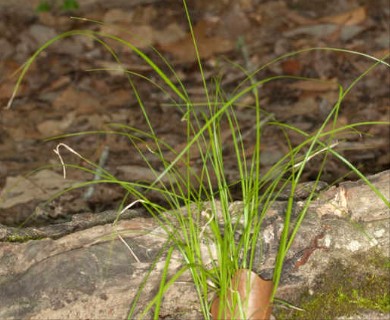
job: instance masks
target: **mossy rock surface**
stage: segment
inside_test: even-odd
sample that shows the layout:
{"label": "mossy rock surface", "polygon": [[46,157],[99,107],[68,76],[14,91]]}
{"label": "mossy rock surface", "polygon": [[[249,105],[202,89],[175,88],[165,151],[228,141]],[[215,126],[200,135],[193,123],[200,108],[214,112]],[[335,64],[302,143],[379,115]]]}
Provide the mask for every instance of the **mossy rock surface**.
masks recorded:
{"label": "mossy rock surface", "polygon": [[390,319],[390,259],[385,257],[378,253],[373,252],[368,254],[360,254],[352,257],[352,261],[351,265],[346,265],[345,261],[337,260],[331,262],[327,271],[319,276],[313,288],[305,288],[293,304],[306,311],[290,310],[283,310],[277,307],[274,314],[278,320],[289,319],[309,320],[310,319]]}

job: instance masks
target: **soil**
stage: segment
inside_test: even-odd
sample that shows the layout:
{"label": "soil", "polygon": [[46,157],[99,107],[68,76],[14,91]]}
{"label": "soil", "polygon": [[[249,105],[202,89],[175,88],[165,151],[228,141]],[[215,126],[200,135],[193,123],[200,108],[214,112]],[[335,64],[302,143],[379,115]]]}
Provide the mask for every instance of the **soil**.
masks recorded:
{"label": "soil", "polygon": [[[88,167],[87,159],[97,164],[107,154],[103,167],[118,179],[126,181],[150,180],[150,171],[135,147],[145,152],[156,170],[161,170],[161,163],[147,152],[147,143],[131,144],[125,136],[101,133],[112,129],[111,123],[123,124],[142,130],[148,130],[146,121],[131,85],[109,52],[99,42],[84,36],[72,36],[61,39],[44,50],[31,65],[10,108],[0,110],[0,210],[0,223],[14,225],[20,223],[38,207],[44,203],[51,219],[55,220],[75,212],[97,212],[118,207],[126,193],[118,186],[101,184],[88,196],[84,188],[67,193],[47,204],[54,192],[60,192],[72,182],[92,181],[93,173],[68,168],[66,183],[58,177],[63,173],[58,157],[52,150],[62,141],[81,155],[83,160],[63,148],[61,152],[66,163]],[[389,29],[390,1],[333,1],[265,1],[245,0],[237,1],[219,0],[215,1],[189,1],[189,9],[210,91],[214,91],[213,78],[220,78],[223,92],[228,96],[246,77],[236,64],[247,70],[253,70],[286,53],[311,47],[332,47],[361,52],[379,58],[389,55]],[[39,1],[0,2],[0,104],[5,107],[9,103],[17,78],[15,74],[27,59],[46,41],[68,30],[84,29],[114,34],[129,41],[153,59],[174,81],[175,77],[152,47],[156,48],[171,64],[194,102],[204,103],[206,99],[189,32],[188,23],[180,1],[116,1],[95,1],[79,1],[80,8],[72,11],[61,10],[61,1],[56,1],[49,12],[38,12],[34,9]],[[339,83],[345,89],[374,62],[364,56],[331,51],[312,51],[283,59],[256,74],[258,80],[273,76],[290,75],[322,79],[318,82],[283,79],[261,86],[260,99],[265,115],[272,113],[276,119],[312,134],[320,127],[339,96]],[[161,90],[142,77],[161,85],[162,81],[151,68],[132,49],[108,40],[126,69],[141,75],[132,78],[155,131],[161,140],[179,151],[186,145],[183,111],[171,104],[169,89]],[[389,72],[386,66],[380,64],[359,81],[343,100],[337,126],[369,121],[389,121]],[[351,131],[335,137],[339,142],[337,150],[365,174],[377,173],[389,168],[389,125],[359,126],[359,132]],[[262,168],[264,173],[289,150],[283,131],[267,125],[262,133]],[[248,154],[253,152],[254,99],[249,94],[235,105]],[[338,159],[328,158],[321,180],[332,183],[356,178]],[[308,181],[315,179],[322,159],[318,157],[309,162],[302,179]],[[227,146],[226,171],[234,178],[237,170],[231,148]],[[91,131],[96,133],[46,140],[51,137]],[[296,134],[290,134],[291,144],[298,145],[303,139]],[[38,180],[32,172],[43,167],[47,168]],[[191,160],[195,167],[202,164],[196,153]],[[69,18],[69,16],[83,17],[104,23]],[[167,159],[173,155],[166,150]],[[49,179],[51,183],[50,188],[45,185]],[[201,104],[198,112],[205,111]],[[238,43],[244,43],[239,50]]]}

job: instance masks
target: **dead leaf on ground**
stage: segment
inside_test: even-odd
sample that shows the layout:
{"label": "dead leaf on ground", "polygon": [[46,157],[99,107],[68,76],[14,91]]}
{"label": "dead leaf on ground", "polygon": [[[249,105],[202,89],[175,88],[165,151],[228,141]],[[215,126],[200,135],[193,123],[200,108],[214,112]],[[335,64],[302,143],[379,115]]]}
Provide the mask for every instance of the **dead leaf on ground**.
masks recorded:
{"label": "dead leaf on ground", "polygon": [[294,29],[283,32],[283,36],[288,37],[302,36],[303,35],[312,36],[318,38],[325,38],[331,35],[338,30],[338,26],[334,24],[323,24],[311,25],[294,28]]}
{"label": "dead leaf on ground", "polygon": [[37,200],[43,201],[48,199],[59,191],[64,190],[75,183],[77,182],[75,181],[67,179],[65,180],[62,175],[56,173],[50,170],[42,170],[28,177],[21,176],[13,177],[7,177],[5,185],[0,194],[0,208],[9,208],[16,205],[26,203],[30,201]]}
{"label": "dead leaf on ground", "polygon": [[184,38],[185,38],[186,34],[182,27],[181,27],[176,23],[171,23],[165,28],[160,31],[156,30],[157,34],[156,40],[158,44],[162,45],[166,45],[179,41]]}
{"label": "dead leaf on ground", "polygon": [[317,19],[313,19],[305,17],[300,14],[296,11],[292,10],[287,11],[286,15],[288,19],[299,25],[304,26],[314,25],[320,23],[328,23],[338,25],[356,25],[361,23],[365,21],[367,17],[367,13],[365,7],[362,6],[340,14],[328,16]]}
{"label": "dead leaf on ground", "polygon": [[283,72],[289,74],[294,75],[298,75],[300,74],[302,69],[302,65],[300,61],[296,59],[289,59],[282,62],[281,65]]}
{"label": "dead leaf on ground", "polygon": [[365,30],[366,30],[366,27],[362,26],[354,25],[345,25],[347,26],[343,26],[340,31],[339,37],[335,37],[335,42],[340,36],[340,40],[345,42],[349,41]]}
{"label": "dead leaf on ground", "polygon": [[134,12],[132,11],[128,11],[117,8],[109,10],[104,14],[103,21],[106,25],[115,23],[120,22],[127,22],[132,21],[134,16]]}
{"label": "dead leaf on ground", "polygon": [[[157,171],[153,172],[150,168],[144,166],[136,165],[123,165],[117,167],[117,170],[123,174],[126,180],[133,181],[141,181],[151,183],[155,181],[157,177],[162,173]],[[168,181],[163,181],[166,182],[170,182]]]}
{"label": "dead leaf on ground", "polygon": [[337,90],[338,88],[338,83],[336,79],[332,79],[330,80],[323,80],[311,81],[307,80],[297,81],[293,83],[287,85],[289,89],[294,89],[306,91],[328,91]]}
{"label": "dead leaf on ground", "polygon": [[99,100],[91,95],[90,93],[83,91],[78,90],[72,87],[68,87],[63,91],[60,94],[53,102],[53,107],[59,110],[67,110],[71,109],[76,111],[77,114],[87,114],[91,112],[95,112],[99,110],[101,106]]}
{"label": "dead leaf on ground", "polygon": [[[154,45],[156,37],[155,30],[149,25],[135,25],[131,23],[117,23],[114,25],[103,25],[101,28],[101,33],[106,34],[113,35],[128,42],[132,45],[140,49],[145,49],[149,47]],[[122,43],[115,41],[111,44],[116,48],[120,48],[125,51],[131,51],[133,50]]]}
{"label": "dead leaf on ground", "polygon": [[62,133],[70,126],[75,118],[75,112],[72,112],[67,114],[63,117],[57,120],[48,120],[44,121],[37,125],[37,128],[40,133],[47,137],[61,134]]}
{"label": "dead leaf on ground", "polygon": [[347,26],[355,25],[359,24],[365,21],[367,17],[366,10],[364,7],[359,7],[357,8],[352,10],[341,14],[330,16],[324,17],[318,20],[321,22],[326,23],[330,23],[340,25],[349,25]]}
{"label": "dead leaf on ground", "polygon": [[303,116],[301,115],[318,117],[318,103],[315,96],[310,95],[308,96],[304,96],[295,103],[289,105],[285,105],[281,106],[277,105],[272,108],[272,112],[274,112],[277,116],[278,120],[285,121],[293,117],[298,116]]}
{"label": "dead leaf on ground", "polygon": [[[209,36],[210,31],[215,27],[211,21],[201,20],[194,27],[194,31],[200,56],[203,59],[209,58],[217,54],[229,52],[234,48],[234,44],[230,40],[217,36]],[[182,40],[169,44],[160,44],[161,50],[170,53],[181,63],[190,63],[196,61],[196,54],[194,48],[193,40],[189,32]]]}
{"label": "dead leaf on ground", "polygon": [[250,22],[246,13],[237,6],[233,6],[233,7],[225,12],[221,17],[218,24],[215,35],[225,37],[223,38],[229,39],[233,41],[237,41],[238,37],[245,35],[251,26]]}
{"label": "dead leaf on ground", "polygon": [[315,20],[313,19],[308,18],[301,15],[296,11],[292,10],[287,10],[286,13],[286,17],[293,22],[298,24],[299,25],[310,25],[315,23]]}
{"label": "dead leaf on ground", "polygon": [[109,94],[104,97],[104,99],[106,108],[118,106],[128,106],[131,100],[131,94],[130,90],[123,89],[119,89],[109,93]]}
{"label": "dead leaf on ground", "polygon": [[62,76],[59,77],[59,78],[52,81],[48,87],[43,88],[42,93],[50,92],[58,90],[63,88],[71,83],[71,77],[66,75]]}

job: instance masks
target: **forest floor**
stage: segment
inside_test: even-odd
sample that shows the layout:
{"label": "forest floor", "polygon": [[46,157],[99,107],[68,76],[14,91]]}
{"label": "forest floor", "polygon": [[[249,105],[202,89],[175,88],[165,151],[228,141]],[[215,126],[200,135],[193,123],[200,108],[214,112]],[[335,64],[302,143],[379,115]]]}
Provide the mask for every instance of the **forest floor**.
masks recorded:
{"label": "forest floor", "polygon": [[[123,73],[113,70],[118,67],[108,51],[98,42],[86,37],[75,36],[63,39],[46,49],[31,66],[10,109],[0,108],[0,223],[17,224],[34,211],[35,207],[70,184],[62,180],[62,168],[53,150],[59,142],[65,143],[89,160],[98,163],[104,149],[109,152],[104,168],[120,179],[128,181],[151,179],[149,170],[141,157],[125,137],[101,134],[83,135],[52,141],[44,141],[48,137],[77,132],[109,130],[108,123],[120,123],[147,131],[147,126],[135,95]],[[311,47],[333,47],[362,52],[380,58],[389,53],[389,31],[390,8],[389,1],[360,1],[356,0],[332,1],[222,1],[189,1],[191,16],[206,76],[212,90],[212,79],[217,76],[225,93],[229,95],[246,76],[234,63],[252,70],[285,53]],[[48,12],[38,12],[29,7],[0,3],[0,106],[6,107],[17,79],[14,73],[44,42],[63,32],[78,29],[87,29],[114,34],[128,40],[149,55],[168,72],[160,58],[150,47],[155,47],[168,59],[188,90],[192,101],[202,103],[205,97],[184,11],[180,1],[138,1],[119,7],[120,1],[113,1],[111,5],[97,1],[80,1],[80,8],[71,12],[55,8]],[[294,80],[272,81],[260,89],[262,109],[276,119],[311,133],[319,128],[338,98],[338,83],[346,88],[374,62],[361,56],[332,51],[313,51],[286,59],[265,69],[256,75],[257,79],[273,76],[290,75],[323,79],[322,83]],[[379,66],[362,79],[344,99],[338,121],[342,125],[365,121],[389,121],[390,92],[388,67]],[[390,168],[390,138],[388,126],[369,126],[360,128],[363,134],[354,133],[338,137],[337,150],[365,174],[376,173]],[[134,79],[157,135],[179,152],[186,144],[182,111],[170,105],[167,94],[142,79]],[[124,191],[112,185],[99,185],[89,198],[83,197],[85,189],[64,194],[50,205],[52,218],[78,212],[98,212],[117,207],[124,195]],[[265,127],[262,140],[262,167],[264,172],[289,150],[282,132],[274,127]],[[154,71],[128,48],[110,42],[126,68],[161,83]],[[242,123],[247,146],[251,145],[254,116],[253,99],[249,96],[236,104],[238,120]],[[329,158],[322,180],[331,183],[356,178],[335,159]],[[93,179],[93,175],[79,170],[68,170],[68,181],[81,182]],[[309,180],[315,178],[321,159],[313,159],[308,165],[303,178]],[[66,162],[84,165],[83,161],[64,151]],[[237,172],[233,156],[227,165],[227,172]],[[244,38],[244,49],[248,51],[248,60],[236,44]],[[105,22],[101,24],[69,18],[76,16]],[[302,140],[299,136],[290,135],[291,142],[296,145]],[[43,166],[48,167],[38,175],[32,173]],[[195,153],[192,162],[201,165]],[[104,71],[89,71],[102,68],[111,69]],[[139,144],[139,148],[146,151],[147,146]]]}

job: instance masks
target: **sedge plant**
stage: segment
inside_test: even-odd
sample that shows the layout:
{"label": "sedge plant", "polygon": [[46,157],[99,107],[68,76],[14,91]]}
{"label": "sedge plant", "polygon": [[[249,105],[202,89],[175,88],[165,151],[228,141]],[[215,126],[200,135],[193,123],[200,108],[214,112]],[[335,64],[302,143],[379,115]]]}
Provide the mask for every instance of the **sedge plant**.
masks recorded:
{"label": "sedge plant", "polygon": [[[26,73],[39,54],[53,43],[66,37],[83,36],[91,38],[106,48],[125,75],[149,129],[145,130],[121,124],[111,124],[111,129],[103,133],[125,136],[138,152],[155,176],[153,184],[139,181],[122,181],[64,144],[60,144],[56,151],[62,160],[60,148],[64,147],[84,160],[89,165],[84,167],[63,163],[63,167],[75,167],[90,173],[99,172],[100,179],[74,186],[70,189],[98,183],[119,184],[127,193],[118,212],[122,210],[129,198],[137,199],[156,220],[167,241],[158,257],[165,256],[165,266],[156,296],[140,312],[138,302],[144,286],[139,289],[139,294],[134,297],[129,317],[146,317],[151,312],[158,318],[161,302],[165,292],[184,272],[190,272],[199,301],[200,309],[205,319],[211,319],[210,308],[213,294],[220,298],[218,317],[224,318],[226,309],[245,318],[245,303],[238,298],[231,300],[227,299],[231,289],[231,278],[238,269],[256,269],[258,247],[262,240],[261,227],[269,209],[281,193],[289,186],[290,193],[284,218],[284,228],[281,235],[273,277],[274,288],[269,302],[274,302],[281,276],[284,259],[315,195],[316,185],[320,180],[330,154],[366,182],[388,206],[388,200],[366,179],[362,173],[337,150],[337,142],[335,138],[341,131],[358,132],[359,127],[369,125],[389,125],[383,122],[366,122],[336,126],[343,99],[363,77],[379,65],[390,66],[384,59],[378,59],[362,53],[332,48],[310,48],[284,55],[251,72],[246,72],[246,78],[230,94],[223,91],[220,79],[213,79],[211,83],[206,81],[188,10],[184,1],[184,6],[202,80],[205,100],[203,109],[199,109],[192,101],[187,89],[174,69],[163,56],[156,51],[170,73],[165,72],[144,52],[125,40],[112,35],[90,30],[75,30],[63,33],[49,41],[36,51],[23,67],[8,106],[10,106]],[[339,84],[339,96],[324,122],[314,134],[275,120],[262,110],[260,102],[261,88],[268,83],[282,79],[316,81],[320,80],[288,76],[276,76],[258,80],[258,74],[265,68],[286,58],[316,50],[322,50],[360,55],[373,61],[372,66],[345,89]],[[181,111],[186,145],[182,150],[177,150],[158,136],[134,80],[136,76],[159,88],[170,97],[172,106]],[[265,126],[277,126],[285,135],[289,151],[265,173],[260,166],[262,135]],[[307,164],[314,157],[322,157],[317,178],[301,212],[293,219],[294,193]],[[109,44],[109,40],[117,42],[129,48],[151,67],[159,79],[158,83],[145,76],[122,67],[120,58]],[[254,100],[253,111],[255,123],[249,143],[236,110],[236,103],[247,95],[253,95]],[[228,181],[226,173],[227,163],[226,144],[231,147],[238,173],[236,181]],[[180,253],[183,267],[173,276],[168,272],[174,249]],[[240,190],[241,201],[238,209],[233,207],[232,183]],[[303,143],[292,145],[289,138],[290,131],[302,135]],[[200,169],[192,166],[191,155],[194,149],[199,153]],[[150,201],[148,196],[149,192],[158,192],[164,201],[157,203]],[[164,170],[158,171],[147,152],[152,153]],[[95,131],[64,135],[60,137],[69,137],[73,135],[102,133]],[[175,154],[174,158],[166,159],[167,152]],[[140,145],[146,145],[148,151],[143,150]],[[248,149],[254,150],[248,155]],[[226,131],[230,132],[226,139]]]}

